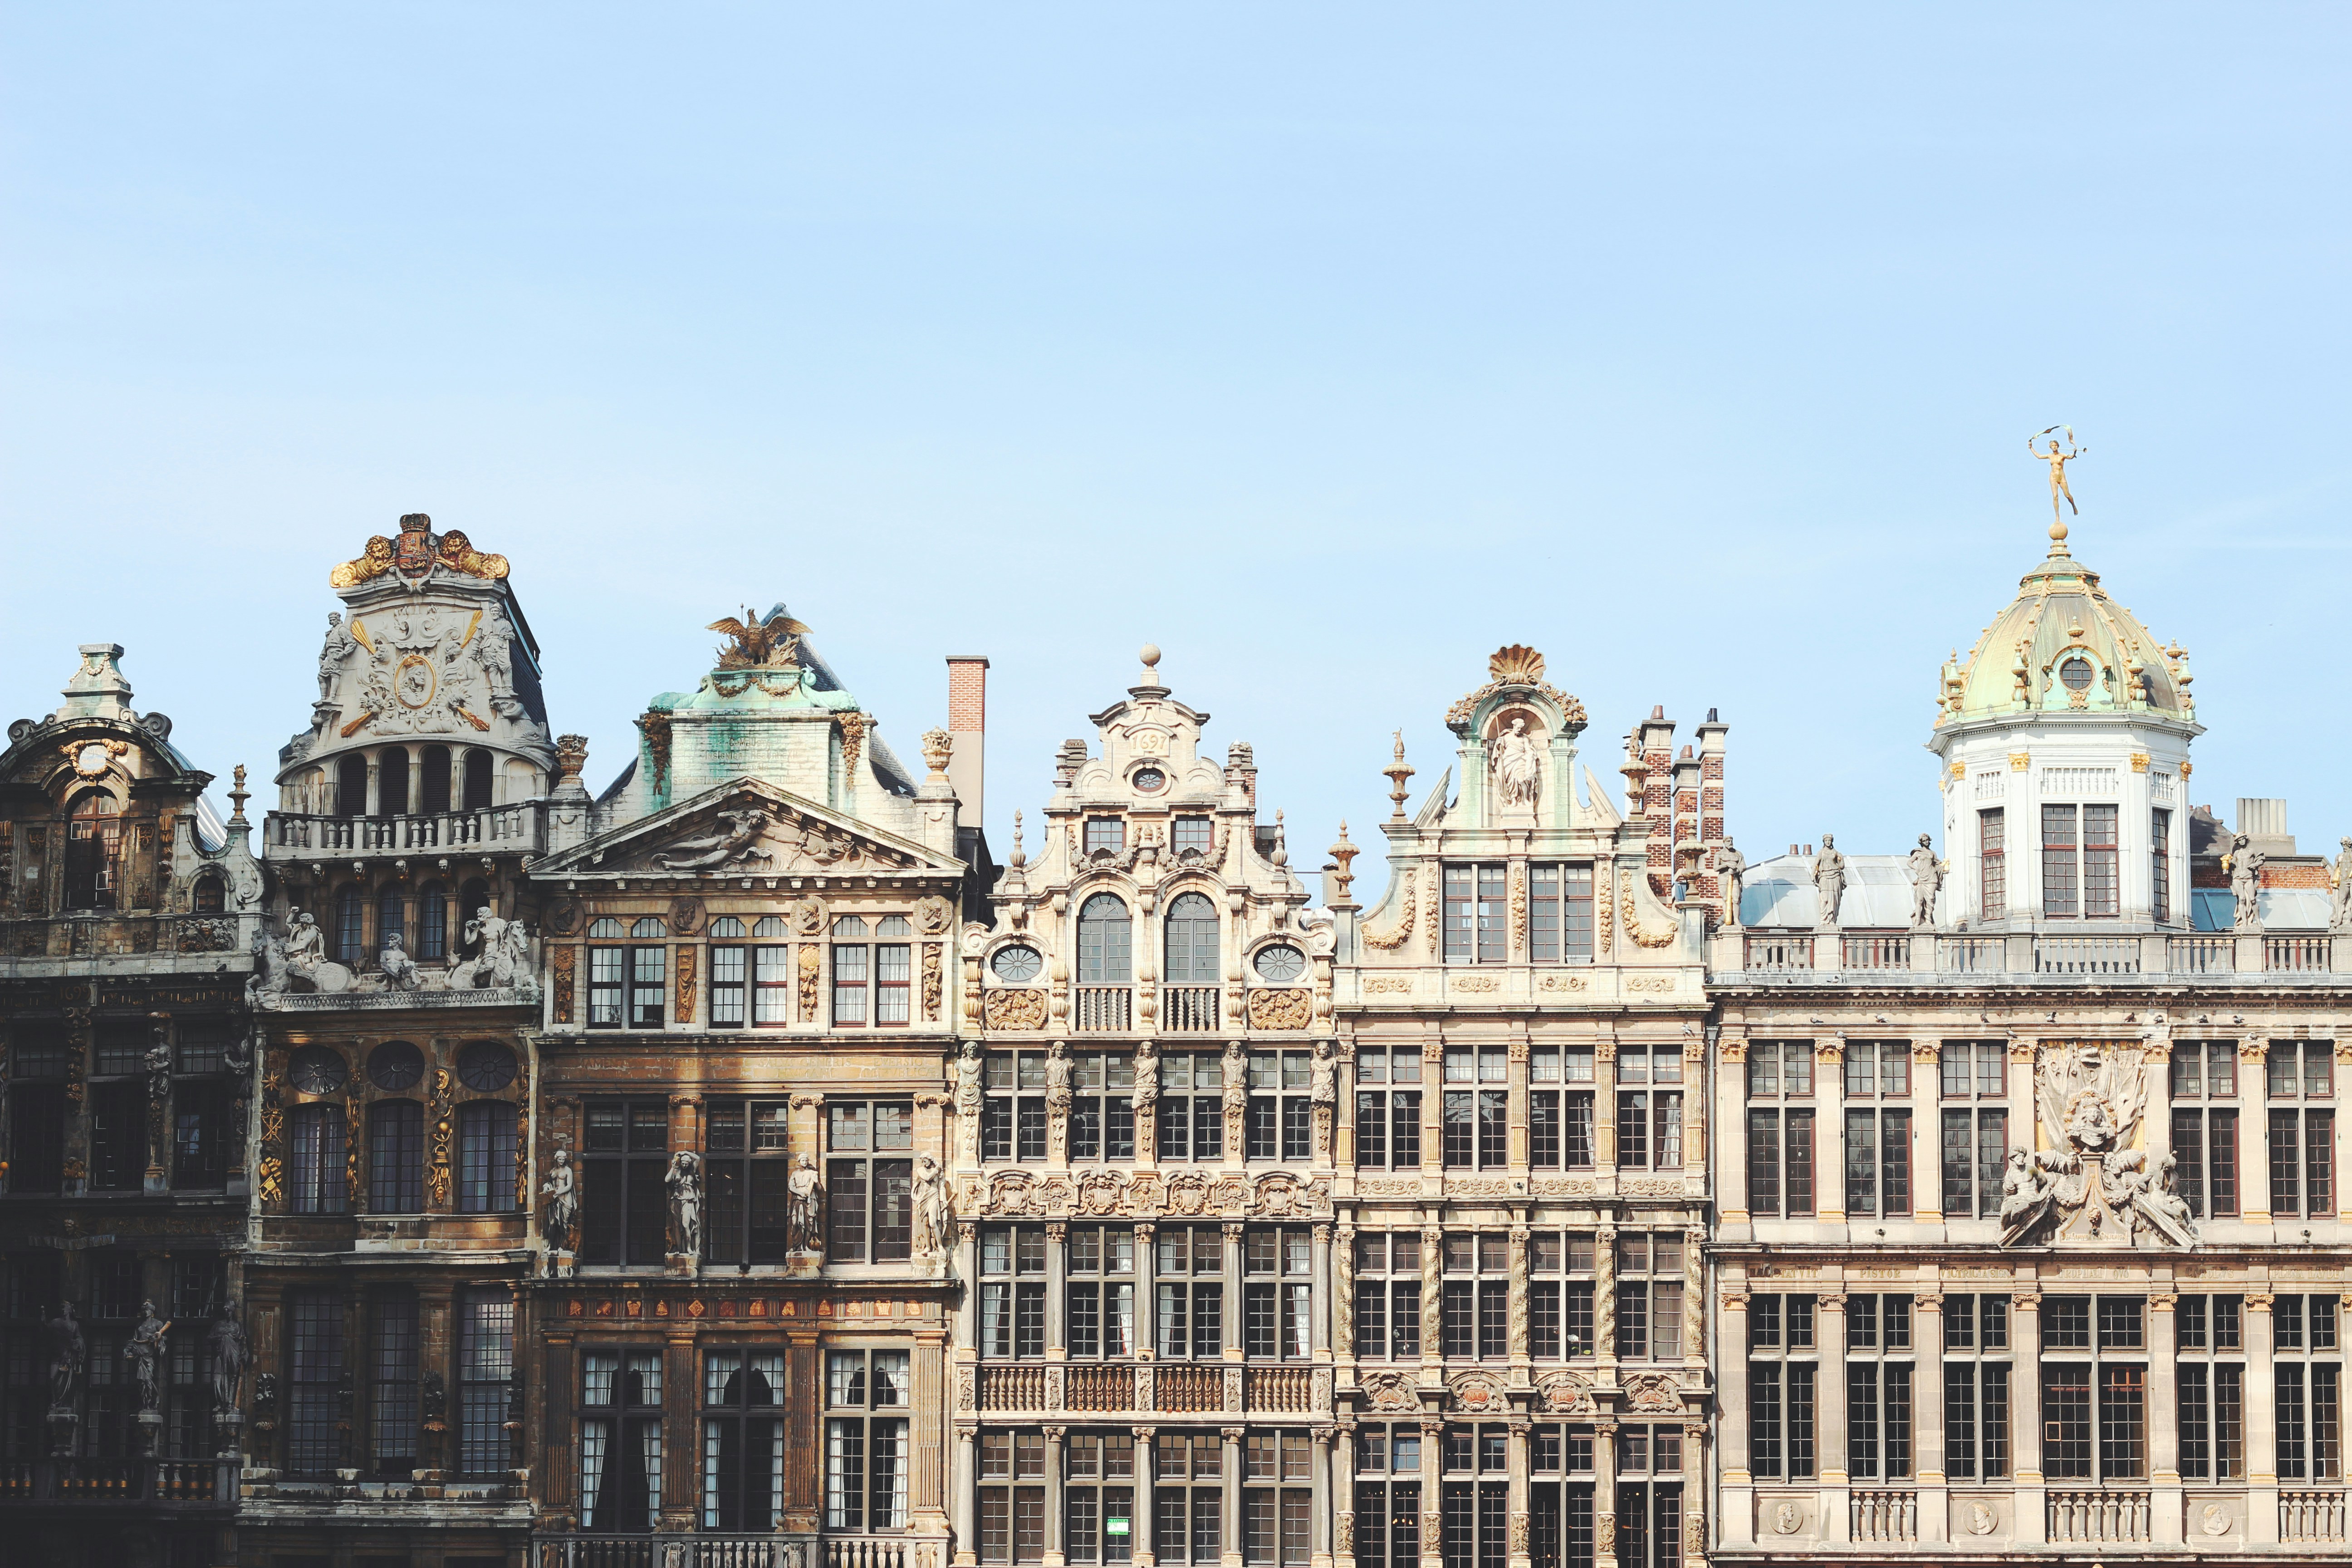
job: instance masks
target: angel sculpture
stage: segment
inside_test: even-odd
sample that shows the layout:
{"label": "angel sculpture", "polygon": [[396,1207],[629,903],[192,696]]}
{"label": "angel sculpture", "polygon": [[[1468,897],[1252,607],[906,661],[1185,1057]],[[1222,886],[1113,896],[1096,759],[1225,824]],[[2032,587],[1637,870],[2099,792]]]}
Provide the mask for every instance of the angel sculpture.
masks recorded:
{"label": "angel sculpture", "polygon": [[798,638],[809,633],[810,628],[790,616],[780,604],[764,619],[747,605],[742,620],[730,616],[709,625],[706,629],[721,632],[730,638],[733,646],[719,651],[720,669],[756,668],[789,668],[797,664]]}

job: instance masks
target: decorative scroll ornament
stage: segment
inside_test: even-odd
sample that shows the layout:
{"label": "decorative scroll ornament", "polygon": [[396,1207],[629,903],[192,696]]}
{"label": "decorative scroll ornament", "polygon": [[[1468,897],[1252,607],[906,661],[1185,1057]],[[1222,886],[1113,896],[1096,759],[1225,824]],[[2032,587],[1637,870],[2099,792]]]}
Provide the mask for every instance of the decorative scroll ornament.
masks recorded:
{"label": "decorative scroll ornament", "polygon": [[2137,1047],[2098,1043],[2065,1043],[2041,1047],[2035,1060],[2035,1092],[2041,1130],[2050,1148],[2010,1151],[2000,1213],[2004,1247],[2056,1241],[2136,1245],[2144,1227],[2160,1243],[2184,1248],[2198,1246],[2198,1232],[2187,1205],[2174,1189],[2174,1159],[2168,1154],[2152,1170],[2146,1149],[2130,1147],[2141,1128],[2146,1095],[2144,1051]]}
{"label": "decorative scroll ornament", "polygon": [[397,539],[376,536],[368,540],[362,556],[335,567],[331,574],[330,586],[339,589],[356,587],[395,571],[412,582],[423,581],[437,567],[487,581],[501,580],[509,575],[509,564],[503,556],[476,552],[464,533],[455,531],[436,536],[431,531],[429,514],[403,515]]}
{"label": "decorative scroll ornament", "polygon": [[1586,728],[1589,721],[1580,700],[1544,682],[1545,662],[1541,653],[1520,645],[1511,645],[1497,650],[1489,659],[1489,682],[1454,703],[1444,721],[1451,731],[1465,737],[1476,709],[1489,698],[1509,690],[1538,692],[1559,710],[1564,731],[1572,737]]}
{"label": "decorative scroll ornament", "polygon": [[1655,949],[1670,945],[1678,934],[1676,928],[1670,924],[1661,929],[1647,928],[1641,923],[1637,911],[1633,876],[1631,871],[1621,871],[1621,911],[1626,933],[1642,948]]}
{"label": "decorative scroll ornament", "polygon": [[1364,941],[1374,948],[1384,951],[1392,951],[1403,945],[1412,934],[1417,912],[1416,908],[1415,879],[1410,868],[1403,873],[1403,901],[1397,925],[1386,931],[1364,931]]}

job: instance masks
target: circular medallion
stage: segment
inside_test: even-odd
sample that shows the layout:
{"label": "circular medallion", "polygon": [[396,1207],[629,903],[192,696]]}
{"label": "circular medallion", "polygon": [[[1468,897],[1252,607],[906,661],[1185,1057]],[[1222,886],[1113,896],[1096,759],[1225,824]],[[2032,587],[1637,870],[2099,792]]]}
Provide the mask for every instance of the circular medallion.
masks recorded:
{"label": "circular medallion", "polygon": [[692,897],[681,897],[674,900],[669,911],[669,923],[673,931],[679,934],[689,935],[700,929],[703,918],[703,907],[699,900]]}
{"label": "circular medallion", "polygon": [[545,922],[547,931],[555,935],[571,935],[579,929],[583,916],[583,908],[578,899],[566,898],[557,900],[549,907]]}
{"label": "circular medallion", "polygon": [[74,755],[73,764],[77,773],[86,777],[93,777],[106,772],[109,752],[103,742],[92,742],[80,746]]}
{"label": "circular medallion", "polygon": [[305,1047],[295,1052],[289,1064],[289,1081],[298,1091],[307,1094],[331,1094],[340,1090],[347,1080],[348,1068],[341,1055],[326,1046]]}
{"label": "circular medallion", "polygon": [[514,1053],[508,1047],[496,1042],[476,1041],[462,1047],[457,1059],[457,1073],[461,1082],[467,1088],[478,1092],[494,1092],[504,1088],[516,1078],[517,1067]]}
{"label": "circular medallion", "polygon": [[1042,959],[1036,949],[1020,944],[1001,949],[992,961],[992,968],[999,979],[1014,983],[1025,982],[1035,978],[1042,969]]}
{"label": "circular medallion", "polygon": [[431,662],[421,655],[412,654],[403,658],[395,669],[393,679],[394,692],[403,706],[412,710],[422,708],[432,700],[437,682]]}
{"label": "circular medallion", "polygon": [[417,1047],[405,1041],[392,1041],[380,1046],[369,1055],[367,1068],[369,1079],[380,1089],[394,1091],[409,1089],[421,1080],[425,1065],[423,1055]]}

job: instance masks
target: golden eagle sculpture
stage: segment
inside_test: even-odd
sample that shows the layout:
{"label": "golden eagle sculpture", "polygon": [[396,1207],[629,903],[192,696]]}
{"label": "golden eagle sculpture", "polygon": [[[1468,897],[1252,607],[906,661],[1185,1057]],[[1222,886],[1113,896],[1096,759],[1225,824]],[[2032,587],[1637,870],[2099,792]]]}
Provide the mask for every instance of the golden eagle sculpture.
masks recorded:
{"label": "golden eagle sculpture", "polygon": [[791,668],[797,665],[798,639],[811,629],[788,615],[780,604],[763,618],[746,605],[742,619],[729,617],[711,624],[707,629],[726,634],[731,645],[719,650],[719,668],[724,669],[755,668]]}

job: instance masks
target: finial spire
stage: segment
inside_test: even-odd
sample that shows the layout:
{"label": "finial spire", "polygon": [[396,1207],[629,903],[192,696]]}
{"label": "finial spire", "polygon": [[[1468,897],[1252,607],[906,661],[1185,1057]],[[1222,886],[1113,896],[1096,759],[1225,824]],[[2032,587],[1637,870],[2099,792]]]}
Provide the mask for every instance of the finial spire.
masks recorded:
{"label": "finial spire", "polygon": [[1417,771],[1405,763],[1405,749],[1401,729],[1394,732],[1394,751],[1392,763],[1381,771],[1391,779],[1392,786],[1390,796],[1393,804],[1392,820],[1404,817],[1403,805],[1406,798],[1406,782]]}

